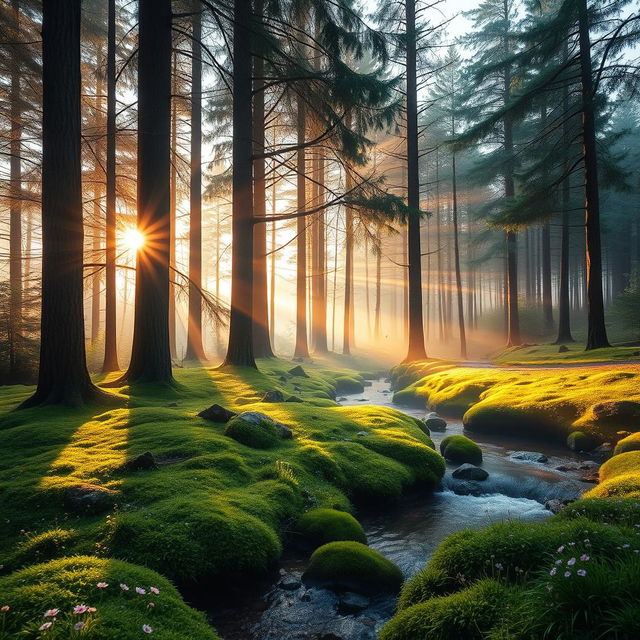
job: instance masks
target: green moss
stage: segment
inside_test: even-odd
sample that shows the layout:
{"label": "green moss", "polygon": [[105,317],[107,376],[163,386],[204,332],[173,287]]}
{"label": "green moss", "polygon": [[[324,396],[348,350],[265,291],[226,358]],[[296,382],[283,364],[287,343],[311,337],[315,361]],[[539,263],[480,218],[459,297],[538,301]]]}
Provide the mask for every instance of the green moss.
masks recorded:
{"label": "green moss", "polygon": [[[86,556],[78,556],[35,565],[0,579],[1,605],[11,607],[4,617],[6,637],[40,637],[37,630],[40,625],[54,619],[42,617],[48,609],[61,609],[50,630],[46,632],[46,637],[59,640],[75,637],[72,625],[82,620],[88,624],[81,636],[89,640],[139,640],[144,634],[142,627],[148,624],[152,629],[153,636],[170,640],[215,640],[219,637],[207,624],[203,614],[188,607],[173,586],[157,573],[128,563]],[[70,612],[77,605],[96,607],[96,612],[75,615]],[[136,594],[135,587],[145,588],[146,595]],[[159,594],[150,593],[150,586],[159,589]],[[119,584],[126,584],[130,590],[123,591]],[[108,584],[106,588],[97,588],[99,582]],[[148,602],[154,602],[154,608],[149,607]]]}
{"label": "green moss", "polygon": [[360,523],[350,514],[332,509],[313,509],[303,514],[298,521],[296,530],[306,542],[316,547],[329,542],[340,541],[354,541],[366,544],[366,536]]}
{"label": "green moss", "polygon": [[636,451],[640,450],[640,432],[636,432],[620,440],[617,444],[614,450],[614,455],[625,453],[631,451]]}
{"label": "green moss", "polygon": [[461,638],[478,639],[486,638],[489,631],[501,623],[515,604],[518,594],[517,590],[508,587],[495,580],[486,579],[461,592],[447,596],[434,598],[426,602],[401,610],[391,621],[386,624],[379,636],[379,640],[415,640],[419,638],[427,638],[431,640],[457,640]]}
{"label": "green moss", "polygon": [[418,603],[423,602],[432,598],[450,594],[459,590],[460,584],[456,579],[449,576],[443,570],[426,567],[404,583],[398,602],[398,610],[404,609]]}
{"label": "green moss", "polygon": [[623,475],[634,474],[640,475],[640,451],[630,451],[612,457],[603,464],[599,470],[599,477],[601,482]]}
{"label": "green moss", "polygon": [[335,379],[335,389],[337,394],[347,394],[362,393],[364,390],[364,385],[361,380],[355,377],[344,376],[340,376]]}
{"label": "green moss", "polygon": [[278,431],[274,423],[264,420],[256,424],[251,422],[246,421],[239,416],[236,416],[229,421],[225,427],[224,434],[229,437],[246,446],[257,449],[267,449],[276,446],[280,438]]}
{"label": "green moss", "polygon": [[640,522],[640,504],[636,499],[628,498],[613,499],[609,498],[586,498],[571,503],[554,518],[559,519],[583,518],[602,523],[626,526],[632,529]]}
{"label": "green moss", "polygon": [[574,451],[591,451],[598,446],[599,442],[597,439],[592,436],[581,431],[573,431],[567,438],[567,446]]}
{"label": "green moss", "polygon": [[388,592],[394,593],[399,590],[403,579],[400,569],[394,564],[379,553],[363,544],[356,542],[331,542],[320,547],[311,556],[309,565],[303,575],[303,580],[305,584],[350,590],[367,594],[383,593]]}
{"label": "green moss", "polygon": [[558,353],[558,344],[543,344],[525,347],[515,347],[507,349],[493,358],[494,363],[504,365],[511,365],[537,363],[544,364],[596,363],[603,362],[628,361],[640,360],[637,354],[638,347],[626,347],[616,346],[585,351],[581,342],[566,345],[568,351],[564,353]]}
{"label": "green moss", "polygon": [[444,438],[440,444],[440,450],[445,459],[458,464],[468,463],[478,465],[482,463],[482,452],[479,446],[467,437],[460,435],[452,435]]}

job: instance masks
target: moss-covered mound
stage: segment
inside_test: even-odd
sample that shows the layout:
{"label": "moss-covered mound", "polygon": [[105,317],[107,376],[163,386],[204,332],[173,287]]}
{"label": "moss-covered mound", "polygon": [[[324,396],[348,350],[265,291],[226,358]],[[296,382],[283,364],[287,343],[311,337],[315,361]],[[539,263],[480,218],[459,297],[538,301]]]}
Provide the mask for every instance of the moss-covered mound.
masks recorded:
{"label": "moss-covered mound", "polygon": [[593,436],[580,431],[573,431],[567,438],[567,446],[574,451],[591,451],[597,447],[599,443],[598,439]]}
{"label": "moss-covered mound", "polygon": [[364,385],[361,379],[353,376],[340,376],[335,379],[336,394],[349,394],[362,393],[364,390]]}
{"label": "moss-covered mound", "polygon": [[636,432],[620,440],[617,444],[614,450],[614,455],[616,455],[627,452],[632,451],[640,451],[640,432]]}
{"label": "moss-covered mound", "polygon": [[240,416],[235,416],[226,425],[224,434],[240,443],[252,448],[259,449],[267,449],[275,446],[281,438],[274,421],[264,420],[249,421]]}
{"label": "moss-covered mound", "polygon": [[440,450],[444,458],[449,461],[458,464],[469,463],[474,465],[478,465],[482,463],[482,452],[479,446],[467,437],[460,435],[452,435],[444,438],[440,444]]}
{"label": "moss-covered mound", "polygon": [[[0,388],[0,437],[4,453],[0,460],[0,511],[4,520],[0,532],[0,563],[6,572],[59,557],[98,553],[101,557],[116,558],[154,569],[173,580],[185,582],[232,573],[264,571],[276,562],[282,550],[281,537],[286,526],[312,508],[337,508],[348,512],[356,502],[397,500],[409,487],[436,487],[444,471],[444,463],[418,421],[393,409],[367,406],[341,407],[326,398],[334,392],[334,379],[349,372],[305,363],[308,378],[286,374],[292,364],[273,359],[259,362],[260,370],[199,368],[176,370],[176,387],[149,385],[118,389],[121,407],[76,409],[50,408],[10,411],[32,391],[27,387]],[[260,412],[292,430],[294,438],[279,437],[270,448],[250,447],[224,434],[229,426],[200,418],[197,414],[214,402],[238,413]],[[261,403],[266,391],[280,388],[289,394],[297,386],[304,403]],[[145,452],[151,452],[157,468],[132,472],[123,463]],[[98,500],[107,497],[96,510],[76,509],[75,504],[85,499]]]}
{"label": "moss-covered mound", "polygon": [[402,573],[398,567],[378,552],[361,543],[348,541],[350,542],[332,542],[319,547],[312,555],[308,566],[303,575],[303,582],[308,585],[356,592],[371,595],[379,593],[395,593],[399,591],[403,580]]}
{"label": "moss-covered mound", "polygon": [[366,544],[366,535],[360,523],[349,513],[332,509],[313,509],[303,514],[298,521],[296,528],[304,542],[315,547],[334,541],[354,541]]}
{"label": "moss-covered mound", "polygon": [[634,585],[633,574],[640,569],[640,560],[635,539],[640,508],[635,500],[607,500],[578,500],[561,514],[541,523],[500,523],[481,530],[454,533],[441,544],[425,568],[404,585],[399,600],[398,613],[385,627],[380,637],[384,640],[411,638],[488,638],[533,639],[547,637],[586,638],[633,638],[640,627],[640,594]]}
{"label": "moss-covered mound", "polygon": [[[42,637],[61,640],[78,637],[90,640],[138,640],[147,634],[167,640],[217,640],[218,636],[208,625],[203,614],[188,607],[170,582],[153,571],[120,561],[86,556],[80,556],[37,564],[0,579],[0,606],[6,606],[10,609],[0,617],[0,637]],[[42,636],[37,631],[43,627]]]}

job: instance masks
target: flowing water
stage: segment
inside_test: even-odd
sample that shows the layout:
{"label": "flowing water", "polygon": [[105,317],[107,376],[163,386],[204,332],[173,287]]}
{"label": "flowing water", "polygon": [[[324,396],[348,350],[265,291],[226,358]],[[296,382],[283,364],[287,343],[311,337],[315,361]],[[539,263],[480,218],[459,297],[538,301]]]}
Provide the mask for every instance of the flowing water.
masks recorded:
{"label": "flowing water", "polygon": [[[483,452],[483,468],[490,474],[488,479],[474,486],[476,495],[467,495],[468,485],[452,477],[451,472],[457,465],[448,465],[441,490],[427,495],[412,495],[396,505],[374,513],[357,513],[367,535],[369,545],[396,563],[407,578],[422,568],[439,543],[452,532],[469,528],[479,528],[495,522],[508,520],[541,521],[551,514],[543,505],[549,499],[574,499],[590,486],[580,480],[579,466],[585,458],[553,444],[476,434],[464,433],[479,444]],[[330,591],[319,589],[306,589],[299,581],[308,558],[299,552],[287,551],[281,561],[279,571],[247,586],[247,581],[240,587],[229,584],[218,590],[190,598],[194,605],[207,611],[211,621],[224,640],[374,640],[383,623],[394,613],[394,599],[386,597],[353,603]],[[376,380],[361,394],[354,394],[340,399],[343,406],[367,404],[394,406],[388,382]],[[445,435],[463,434],[461,421],[450,421],[445,432],[431,434],[437,448]],[[544,463],[515,459],[512,454],[522,450],[542,453],[549,459]],[[396,407],[415,417],[424,418],[425,411],[417,409]],[[556,470],[560,466],[570,470]]]}

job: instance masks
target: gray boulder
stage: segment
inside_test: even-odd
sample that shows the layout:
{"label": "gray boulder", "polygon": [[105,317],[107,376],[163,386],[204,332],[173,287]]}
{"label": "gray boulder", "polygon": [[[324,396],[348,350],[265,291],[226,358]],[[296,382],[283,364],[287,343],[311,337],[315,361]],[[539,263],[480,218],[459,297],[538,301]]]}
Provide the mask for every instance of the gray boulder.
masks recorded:
{"label": "gray boulder", "polygon": [[274,420],[269,416],[263,413],[255,411],[249,411],[238,414],[238,417],[243,420],[243,421],[256,426],[261,426],[264,422],[273,424],[280,436],[285,439],[289,439],[293,438],[293,431],[287,426]]}
{"label": "gray boulder", "polygon": [[481,468],[471,464],[465,463],[452,472],[452,476],[457,479],[479,481],[485,481],[489,476],[488,472]]}
{"label": "gray boulder", "polygon": [[67,487],[65,490],[63,496],[65,507],[74,513],[82,515],[92,515],[102,513],[110,509],[114,506],[119,493],[101,486],[85,483]]}
{"label": "gray boulder", "polygon": [[120,467],[122,471],[131,472],[153,470],[158,469],[158,466],[152,453],[148,451],[129,459]]}
{"label": "gray boulder", "polygon": [[442,418],[435,413],[431,412],[425,417],[424,421],[428,428],[433,431],[440,432],[444,432],[447,427],[447,422]]}
{"label": "gray boulder", "polygon": [[285,401],[284,394],[279,390],[270,390],[265,393],[261,400],[262,402],[269,403],[277,403]]}
{"label": "gray boulder", "polygon": [[198,417],[217,423],[225,423],[238,414],[236,412],[230,411],[218,404],[214,404],[199,413]]}
{"label": "gray boulder", "polygon": [[309,376],[305,371],[301,365],[297,365],[288,371],[289,374],[293,376],[303,377],[308,378]]}
{"label": "gray boulder", "polygon": [[357,613],[369,607],[371,602],[369,598],[363,595],[353,592],[345,592],[340,599],[337,610],[340,615],[348,615]]}
{"label": "gray boulder", "polygon": [[512,453],[510,457],[515,460],[520,460],[528,462],[546,463],[548,460],[547,456],[541,453],[529,451],[517,451]]}

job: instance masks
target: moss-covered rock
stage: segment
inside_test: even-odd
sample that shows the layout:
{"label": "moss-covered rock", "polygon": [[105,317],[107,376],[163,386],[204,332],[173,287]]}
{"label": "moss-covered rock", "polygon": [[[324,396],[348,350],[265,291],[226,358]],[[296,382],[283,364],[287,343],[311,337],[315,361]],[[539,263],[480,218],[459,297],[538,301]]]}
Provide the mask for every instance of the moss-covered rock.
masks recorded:
{"label": "moss-covered rock", "polygon": [[351,514],[333,509],[313,509],[303,514],[298,521],[296,529],[305,542],[315,547],[331,542],[340,541],[354,541],[366,544],[366,535],[361,525]]}
{"label": "moss-covered rock", "polygon": [[335,389],[337,394],[351,394],[362,393],[364,390],[364,385],[362,381],[357,378],[348,376],[340,376],[335,379]]}
{"label": "moss-covered rock", "polygon": [[419,639],[438,640],[480,639],[489,637],[488,633],[499,624],[516,602],[518,591],[495,580],[485,579],[465,590],[448,596],[438,597],[402,610],[390,621],[385,625],[379,636],[379,640],[415,640]]}
{"label": "moss-covered rock", "polygon": [[240,415],[229,420],[224,431],[225,435],[246,446],[257,449],[267,449],[276,446],[280,439],[280,435],[274,422],[270,420],[257,420],[247,421]]}
{"label": "moss-covered rock", "polygon": [[625,453],[631,451],[640,451],[640,432],[636,432],[618,441],[614,450],[614,455]]}
{"label": "moss-covered rock", "polygon": [[603,464],[601,466],[599,470],[599,478],[601,482],[623,475],[636,474],[640,475],[640,451],[630,451],[612,457]]}
{"label": "moss-covered rock", "polygon": [[589,434],[587,434],[581,431],[573,431],[567,438],[567,446],[574,451],[591,451],[597,447],[599,443],[598,439]]}
{"label": "moss-covered rock", "polygon": [[343,590],[353,591],[369,595],[380,593],[395,593],[399,591],[403,578],[401,571],[397,566],[379,553],[363,544],[356,542],[334,542],[323,545],[312,554],[309,565],[303,575],[303,582],[308,585]]}
{"label": "moss-covered rock", "polygon": [[[42,624],[53,623],[43,636],[60,640],[80,636],[72,627],[79,622],[86,623],[81,635],[88,640],[138,640],[145,635],[142,625],[148,626],[146,633],[169,640],[218,640],[217,634],[207,623],[204,615],[186,605],[173,585],[159,574],[144,568],[120,561],[86,556],[77,556],[35,565],[0,578],[0,601],[10,609],[4,614],[4,637],[40,637],[37,630]],[[72,612],[78,606],[95,608],[95,611]],[[54,615],[44,616],[49,610],[59,610]],[[136,589],[145,590],[141,594]]]}
{"label": "moss-covered rock", "polygon": [[440,450],[445,459],[457,464],[469,463],[474,465],[478,465],[482,463],[482,452],[479,446],[467,437],[460,435],[452,435],[444,438],[440,444]]}

